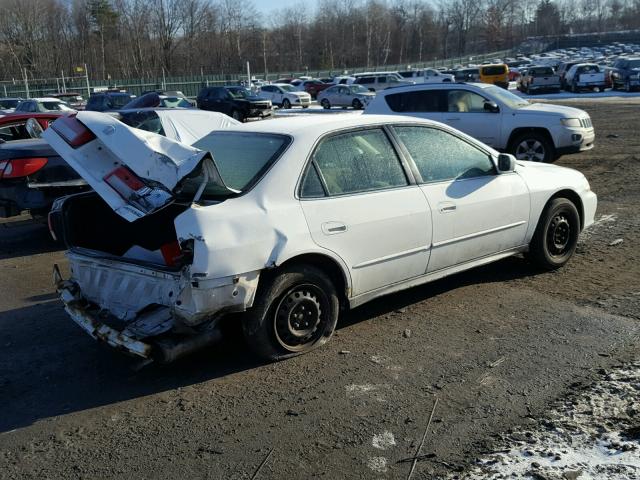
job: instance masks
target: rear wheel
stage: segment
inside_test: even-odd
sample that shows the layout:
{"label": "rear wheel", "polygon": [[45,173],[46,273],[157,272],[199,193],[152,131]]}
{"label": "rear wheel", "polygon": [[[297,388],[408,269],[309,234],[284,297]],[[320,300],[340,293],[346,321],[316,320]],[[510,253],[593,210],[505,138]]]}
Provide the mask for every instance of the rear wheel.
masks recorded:
{"label": "rear wheel", "polygon": [[576,206],[569,200],[565,198],[557,198],[549,202],[541,216],[530,244],[530,249],[528,257],[532,262],[545,269],[551,270],[559,268],[568,262],[575,252],[580,230],[580,218]]}
{"label": "rear wheel", "polygon": [[246,340],[252,350],[261,357],[270,360],[280,360],[305,353],[327,342],[334,332],[338,317],[339,301],[333,282],[320,270],[310,265],[293,265],[283,269],[273,276],[264,278],[253,306],[245,315],[243,321],[243,329]]}
{"label": "rear wheel", "polygon": [[328,99],[324,98],[321,102],[321,106],[325,109],[330,109],[331,107],[330,103]]}
{"label": "rear wheel", "polygon": [[282,108],[285,109],[289,109],[291,108],[291,104],[289,100],[285,98],[282,103]]}
{"label": "rear wheel", "polygon": [[359,99],[355,98],[352,103],[352,107],[357,110],[359,110],[363,108],[362,102]]}
{"label": "rear wheel", "polygon": [[537,132],[527,132],[516,137],[512,142],[510,151],[517,159],[540,162],[548,162],[555,158],[555,150],[553,146],[546,136]]}

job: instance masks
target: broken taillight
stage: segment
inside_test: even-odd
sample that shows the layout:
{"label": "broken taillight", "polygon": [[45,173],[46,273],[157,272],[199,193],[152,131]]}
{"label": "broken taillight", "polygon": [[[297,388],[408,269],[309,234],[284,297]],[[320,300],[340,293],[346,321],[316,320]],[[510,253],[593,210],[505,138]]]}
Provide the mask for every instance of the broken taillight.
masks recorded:
{"label": "broken taillight", "polygon": [[92,132],[74,116],[68,116],[57,119],[50,127],[57,133],[73,148],[77,148],[91,141],[96,138]]}
{"label": "broken taillight", "polygon": [[12,179],[24,177],[31,175],[41,169],[47,164],[48,160],[47,158],[39,157],[35,157],[31,158],[25,158],[0,161],[0,179]]}

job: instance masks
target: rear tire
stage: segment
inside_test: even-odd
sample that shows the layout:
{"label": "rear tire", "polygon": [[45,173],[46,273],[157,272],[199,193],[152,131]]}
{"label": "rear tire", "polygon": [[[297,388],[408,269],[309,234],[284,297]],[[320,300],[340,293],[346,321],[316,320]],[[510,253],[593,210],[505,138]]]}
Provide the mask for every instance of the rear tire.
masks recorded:
{"label": "rear tire", "polygon": [[569,200],[565,198],[556,198],[548,203],[541,216],[530,244],[530,249],[527,257],[536,265],[547,270],[555,270],[566,264],[575,252],[580,231],[580,218],[576,206]]}
{"label": "rear tire", "polygon": [[306,353],[326,343],[332,335],[336,327],[339,311],[339,300],[334,285],[325,273],[311,265],[294,265],[284,268],[272,276],[266,276],[260,279],[261,284],[253,306],[244,316],[242,324],[245,338],[252,351],[262,358],[273,361],[285,359]]}

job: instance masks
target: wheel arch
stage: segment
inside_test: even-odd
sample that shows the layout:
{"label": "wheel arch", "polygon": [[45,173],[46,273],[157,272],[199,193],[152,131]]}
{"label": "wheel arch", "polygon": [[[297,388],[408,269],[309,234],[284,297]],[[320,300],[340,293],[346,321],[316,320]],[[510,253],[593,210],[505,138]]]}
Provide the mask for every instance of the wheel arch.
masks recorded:
{"label": "wheel arch", "polygon": [[513,130],[510,135],[507,144],[507,150],[511,151],[514,145],[515,139],[521,135],[527,133],[537,133],[545,136],[555,150],[556,146],[553,137],[549,131],[549,130],[543,127],[518,127]]}
{"label": "wheel arch", "polygon": [[334,284],[340,300],[341,306],[348,306],[351,289],[351,277],[345,265],[338,259],[324,253],[314,252],[307,252],[294,255],[283,261],[274,268],[266,271],[270,275],[276,275],[282,268],[296,264],[312,265],[327,274]]}
{"label": "wheel arch", "polygon": [[580,225],[580,231],[582,231],[584,227],[584,208],[582,200],[579,194],[573,190],[569,189],[564,189],[555,193],[549,198],[544,207],[543,211],[546,209],[550,202],[557,198],[565,198],[571,201],[575,205],[579,215]]}

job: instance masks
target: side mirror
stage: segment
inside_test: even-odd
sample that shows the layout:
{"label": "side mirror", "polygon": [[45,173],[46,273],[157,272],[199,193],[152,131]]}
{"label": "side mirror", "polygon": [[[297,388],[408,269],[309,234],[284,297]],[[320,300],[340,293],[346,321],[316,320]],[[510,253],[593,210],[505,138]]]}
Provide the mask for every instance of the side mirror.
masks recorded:
{"label": "side mirror", "polygon": [[497,165],[499,173],[506,173],[514,171],[515,167],[516,161],[515,157],[511,154],[502,153],[498,155]]}
{"label": "side mirror", "polygon": [[484,105],[484,110],[485,110],[491,113],[499,113],[500,109],[498,105],[494,102],[485,102]]}

